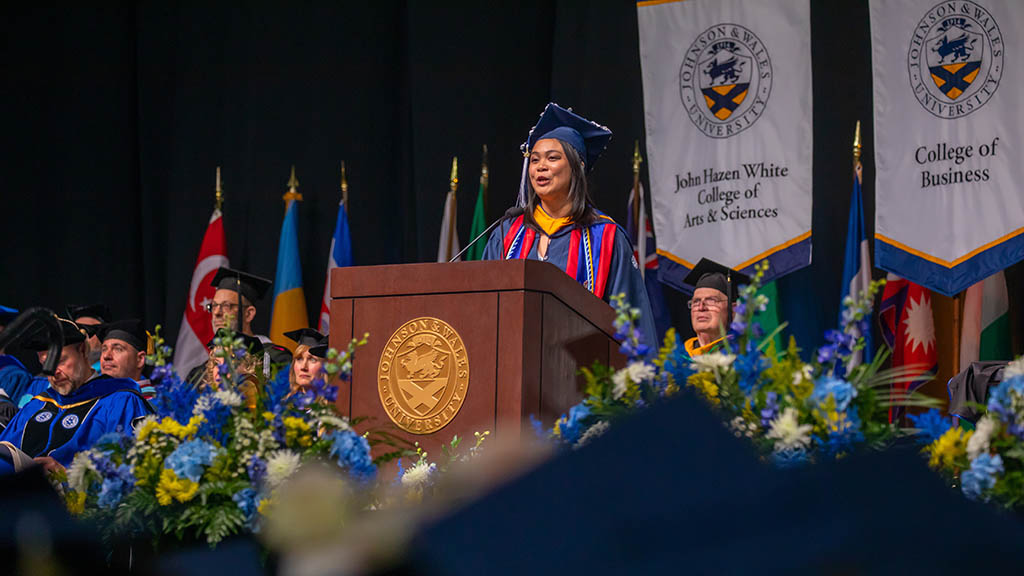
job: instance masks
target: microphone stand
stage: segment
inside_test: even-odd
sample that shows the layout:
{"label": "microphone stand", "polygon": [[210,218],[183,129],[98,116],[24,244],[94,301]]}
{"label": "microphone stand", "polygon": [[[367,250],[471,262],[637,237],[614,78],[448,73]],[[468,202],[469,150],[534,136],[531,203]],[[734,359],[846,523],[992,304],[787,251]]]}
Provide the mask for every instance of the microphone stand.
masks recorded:
{"label": "microphone stand", "polygon": [[448,261],[450,263],[454,262],[460,258],[466,251],[482,238],[487,235],[503,221],[507,219],[515,217],[524,212],[521,207],[513,207],[506,211],[504,215],[495,221],[469,243],[457,254]]}

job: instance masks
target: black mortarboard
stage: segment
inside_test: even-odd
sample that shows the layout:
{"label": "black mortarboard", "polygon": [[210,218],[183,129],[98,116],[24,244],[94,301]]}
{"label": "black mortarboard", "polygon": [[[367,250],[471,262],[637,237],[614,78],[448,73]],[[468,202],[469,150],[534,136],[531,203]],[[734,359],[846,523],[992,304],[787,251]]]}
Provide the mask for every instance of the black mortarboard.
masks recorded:
{"label": "black mortarboard", "polygon": [[146,352],[148,348],[148,335],[141,320],[134,319],[125,320],[107,323],[99,325],[97,333],[101,342],[111,339],[116,339],[121,340],[131,345],[139,351]]}
{"label": "black mortarboard", "polygon": [[314,329],[308,328],[303,328],[301,329],[285,332],[284,335],[298,344],[313,347],[318,346],[324,339],[324,335]]}
{"label": "black mortarboard", "polygon": [[[65,346],[82,342],[88,337],[84,329],[72,321],[62,318],[57,318],[61,327]],[[38,331],[24,342],[23,348],[34,351],[46,351],[49,347],[49,342],[46,331]]]}
{"label": "black mortarboard", "polygon": [[586,170],[590,170],[607,146],[612,136],[611,131],[607,128],[597,124],[553,103],[549,103],[545,108],[538,122],[530,132],[527,141],[521,146],[524,153],[530,152],[537,141],[548,138],[555,138],[569,143],[577,152],[584,161]]}
{"label": "black mortarboard", "polygon": [[329,347],[329,338],[325,335],[318,343],[317,345],[310,347],[309,351],[311,355],[324,359],[326,359],[330,345]]}
{"label": "black mortarboard", "polygon": [[272,284],[271,280],[227,267],[220,267],[210,285],[216,288],[240,292],[250,303],[255,305],[266,293]]}
{"label": "black mortarboard", "polygon": [[[262,354],[263,350],[263,344],[257,337],[236,332],[234,334],[235,338],[240,338],[243,340],[243,344],[249,354]],[[226,336],[227,330],[222,328],[217,333],[214,338]],[[207,344],[207,348],[214,348],[214,343],[212,339]]]}
{"label": "black mortarboard", "polygon": [[67,317],[73,321],[83,317],[89,317],[97,319],[101,322],[106,322],[111,316],[109,308],[106,304],[96,303],[97,304],[79,305],[66,305]]}
{"label": "black mortarboard", "polygon": [[9,323],[18,316],[19,312],[18,310],[7,306],[0,305],[0,325],[5,325]]}
{"label": "black mortarboard", "polygon": [[729,297],[730,301],[735,301],[739,293],[739,286],[749,284],[751,277],[706,258],[702,258],[684,279],[684,283],[691,285],[694,289],[704,287],[716,289]]}

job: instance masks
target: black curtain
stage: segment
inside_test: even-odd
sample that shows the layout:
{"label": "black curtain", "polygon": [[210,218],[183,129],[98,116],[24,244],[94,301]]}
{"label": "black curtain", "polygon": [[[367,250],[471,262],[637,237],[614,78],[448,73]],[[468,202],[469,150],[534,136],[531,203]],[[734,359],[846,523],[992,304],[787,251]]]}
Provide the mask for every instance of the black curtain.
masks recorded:
{"label": "black curtain", "polygon": [[[616,135],[591,177],[597,206],[621,222],[625,219],[634,140],[644,141],[636,7],[632,2],[524,1],[506,5],[480,2],[117,3],[19,6],[12,9],[0,49],[3,65],[3,207],[0,303],[20,307],[103,301],[120,317],[141,316],[148,325],[163,324],[168,341],[174,342],[201,238],[212,210],[215,166],[222,165],[228,250],[232,266],[273,277],[289,167],[294,164],[304,198],[299,211],[303,279],[311,320],[317,315],[339,196],[340,162],[346,160],[350,190],[350,220],[356,264],[364,265],[434,260],[452,156],[460,158],[459,237],[468,242],[483,144],[490,148],[490,219],[514,202],[522,163],[518,148],[546,102],[554,100],[610,127]],[[814,164],[814,264],[779,280],[781,313],[804,346],[818,344],[822,330],[836,324],[851,181],[851,146],[854,123],[861,120],[865,147],[865,199],[869,231],[873,226],[872,114],[869,23],[865,1],[812,1]],[[684,296],[666,288],[677,328],[690,332]],[[260,305],[255,329],[268,330],[270,297]]]}

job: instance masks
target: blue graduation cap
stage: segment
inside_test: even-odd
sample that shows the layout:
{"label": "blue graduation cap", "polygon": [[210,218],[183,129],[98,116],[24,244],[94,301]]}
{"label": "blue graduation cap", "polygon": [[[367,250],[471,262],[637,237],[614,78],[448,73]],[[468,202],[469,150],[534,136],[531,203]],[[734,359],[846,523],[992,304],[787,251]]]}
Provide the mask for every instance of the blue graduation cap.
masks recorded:
{"label": "blue graduation cap", "polygon": [[590,170],[606,148],[612,136],[612,132],[608,128],[586,119],[552,102],[547,104],[538,122],[531,130],[527,140],[521,147],[524,155],[529,153],[536,142],[543,139],[554,138],[569,143],[583,159],[586,170]]}

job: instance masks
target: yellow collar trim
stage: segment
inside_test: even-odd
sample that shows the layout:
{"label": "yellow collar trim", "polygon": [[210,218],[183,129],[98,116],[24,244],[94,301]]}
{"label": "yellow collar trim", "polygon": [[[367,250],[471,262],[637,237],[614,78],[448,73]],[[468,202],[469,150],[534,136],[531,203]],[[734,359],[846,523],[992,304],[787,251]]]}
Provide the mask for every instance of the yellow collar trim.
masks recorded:
{"label": "yellow collar trim", "polygon": [[32,398],[45,402],[51,403],[61,410],[65,410],[80,406],[96,401],[99,397],[95,397],[88,400],[67,405],[61,405],[55,400],[51,398],[38,395]]}
{"label": "yellow collar trim", "polygon": [[691,356],[703,355],[709,352],[724,339],[722,338],[717,339],[704,346],[699,346],[699,337],[692,337],[685,342],[684,345],[687,353]]}
{"label": "yellow collar trim", "polygon": [[544,233],[550,236],[563,227],[569,225],[571,221],[569,217],[557,218],[553,218],[546,213],[538,203],[533,213],[533,217]]}

